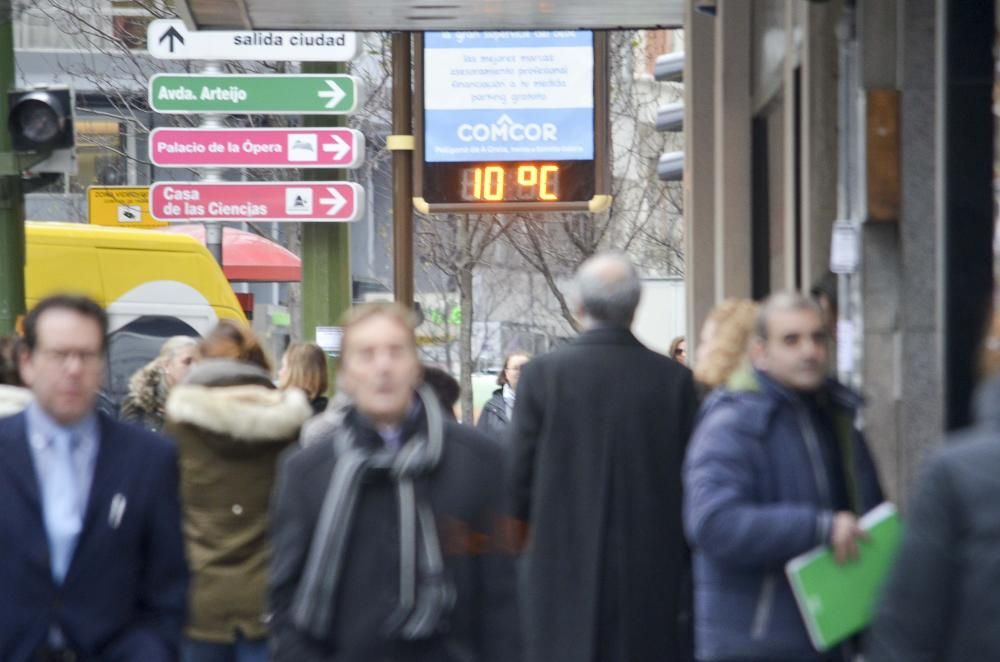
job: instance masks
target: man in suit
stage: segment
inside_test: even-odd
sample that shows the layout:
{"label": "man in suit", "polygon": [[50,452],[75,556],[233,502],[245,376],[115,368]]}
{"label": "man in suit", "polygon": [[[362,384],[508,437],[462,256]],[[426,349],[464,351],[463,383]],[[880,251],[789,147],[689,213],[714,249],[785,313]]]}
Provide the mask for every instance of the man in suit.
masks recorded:
{"label": "man in suit", "polygon": [[576,312],[584,330],[571,344],[527,363],[521,375],[510,432],[513,454],[514,516],[528,526],[522,597],[528,662],[628,662],[638,660],[684,661],[690,657],[689,557],[681,525],[681,465],[695,414],[695,395],[691,372],[681,364],[644,347],[629,330],[642,288],[635,269],[624,255],[606,252],[590,259],[578,270]]}
{"label": "man in suit", "polygon": [[96,303],[84,297],[58,295],[40,301],[25,319],[25,343],[19,362],[21,374],[35,398],[24,412],[0,420],[0,577],[0,660],[7,662],[71,662],[77,660],[108,662],[166,662],[175,660],[185,614],[188,578],[180,526],[175,449],[166,438],[113,420],[94,409],[105,368],[107,316]]}

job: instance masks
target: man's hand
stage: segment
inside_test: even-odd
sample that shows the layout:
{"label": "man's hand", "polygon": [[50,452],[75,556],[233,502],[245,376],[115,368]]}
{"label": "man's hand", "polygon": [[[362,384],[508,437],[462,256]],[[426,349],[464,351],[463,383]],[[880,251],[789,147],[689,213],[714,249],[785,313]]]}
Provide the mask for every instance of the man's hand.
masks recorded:
{"label": "man's hand", "polygon": [[858,559],[858,540],[868,540],[868,534],[861,528],[855,515],[849,512],[837,512],[834,517],[831,532],[831,543],[837,563],[841,564]]}

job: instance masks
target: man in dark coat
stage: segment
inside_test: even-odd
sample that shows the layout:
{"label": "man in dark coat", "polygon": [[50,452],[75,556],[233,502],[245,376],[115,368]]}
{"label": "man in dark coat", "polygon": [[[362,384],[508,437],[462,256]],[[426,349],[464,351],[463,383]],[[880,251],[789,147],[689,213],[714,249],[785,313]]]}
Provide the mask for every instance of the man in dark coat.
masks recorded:
{"label": "man in dark coat", "polygon": [[[1000,479],[1000,371],[980,387],[976,404],[976,425],[951,436],[943,446],[932,454],[922,471],[907,515],[901,547],[875,616],[866,657],[870,662],[993,662],[1000,659],[1000,630],[995,626],[1000,613],[1000,556],[997,552],[997,541],[1000,536]],[[994,372],[1000,367],[998,335],[992,335],[987,346],[987,363]],[[995,316],[992,333],[1000,330]]]}
{"label": "man in dark coat", "polygon": [[628,330],[642,291],[638,275],[625,256],[609,253],[593,257],[579,269],[577,311],[585,331],[569,345],[528,363],[521,377],[510,433],[513,455],[513,516],[527,524],[522,600],[527,662],[685,661],[689,656],[688,556],[681,524],[681,466],[696,409],[692,373],[681,364],[645,348]]}
{"label": "man in dark coat", "polygon": [[783,569],[786,562],[820,545],[831,543],[839,561],[857,555],[857,540],[862,536],[857,517],[880,503],[883,497],[872,458],[854,422],[861,402],[856,394],[827,377],[827,331],[818,304],[798,294],[781,292],[768,299],[761,308],[750,350],[753,370],[733,375],[725,389],[713,392],[703,408],[685,465],[685,523],[694,556],[696,655],[700,662],[732,661],[749,662],[840,662],[852,658],[846,646],[820,654],[813,647]]}
{"label": "man in dark coat", "polygon": [[430,388],[422,386],[410,312],[394,304],[373,304],[353,310],[344,325],[340,385],[353,402],[345,408],[330,409],[307,424],[301,444],[282,460],[273,508],[273,554],[270,601],[273,614],[273,659],[279,662],[511,662],[519,661],[513,556],[497,533],[503,497],[502,457],[500,449],[479,433],[445,418]]}
{"label": "man in dark coat", "polygon": [[13,662],[56,660],[175,662],[187,605],[188,573],[181,530],[176,450],[166,438],[129,424],[119,423],[96,410],[97,395],[105,371],[107,316],[96,303],[83,297],[56,295],[40,301],[25,319],[25,351],[19,356],[20,370],[35,397],[23,412],[0,420],[0,635],[0,661]]}

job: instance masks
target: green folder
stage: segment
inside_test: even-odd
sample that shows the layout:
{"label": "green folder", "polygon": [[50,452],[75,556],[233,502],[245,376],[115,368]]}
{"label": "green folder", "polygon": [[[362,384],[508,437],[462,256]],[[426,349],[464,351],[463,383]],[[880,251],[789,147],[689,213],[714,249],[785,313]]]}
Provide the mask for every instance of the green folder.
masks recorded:
{"label": "green folder", "polygon": [[865,628],[871,621],[880,591],[894,560],[901,537],[902,526],[894,504],[885,502],[860,518],[860,524],[869,534],[871,540],[859,543],[859,558],[844,565],[836,564],[831,546],[824,545],[793,559],[786,564],[786,572],[813,645],[820,651],[824,651]]}

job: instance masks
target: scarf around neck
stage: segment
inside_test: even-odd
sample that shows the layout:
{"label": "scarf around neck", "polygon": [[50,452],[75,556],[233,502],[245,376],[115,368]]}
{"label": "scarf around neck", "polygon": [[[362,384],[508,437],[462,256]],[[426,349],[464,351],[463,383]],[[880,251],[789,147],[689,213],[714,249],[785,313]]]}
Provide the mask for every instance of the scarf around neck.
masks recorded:
{"label": "scarf around neck", "polygon": [[293,599],[290,615],[296,627],[318,639],[325,638],[335,615],[335,603],[359,500],[365,475],[372,471],[386,471],[396,486],[400,528],[400,582],[398,604],[383,629],[386,637],[407,640],[425,639],[439,631],[454,603],[455,591],[445,574],[434,514],[426,495],[417,490],[417,482],[438,467],[443,451],[443,422],[440,408],[432,392],[424,385],[416,392],[426,417],[426,429],[420,426],[398,450],[369,448],[359,442],[351,425],[342,423],[331,433],[336,461],[322,507],[302,578]]}

